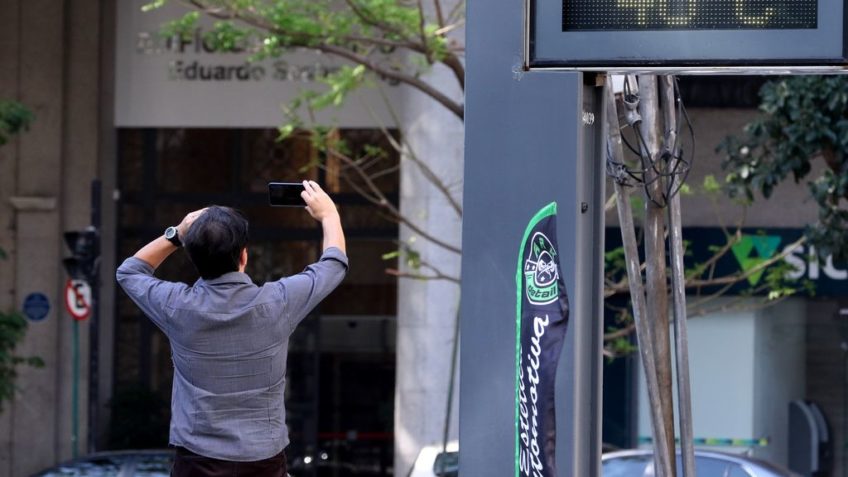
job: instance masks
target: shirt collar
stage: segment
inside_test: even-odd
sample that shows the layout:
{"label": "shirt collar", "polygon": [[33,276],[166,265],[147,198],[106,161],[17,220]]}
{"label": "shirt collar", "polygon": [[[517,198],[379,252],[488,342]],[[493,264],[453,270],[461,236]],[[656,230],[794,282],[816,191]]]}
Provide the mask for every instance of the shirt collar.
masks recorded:
{"label": "shirt collar", "polygon": [[197,284],[215,285],[226,284],[252,284],[253,282],[247,274],[240,272],[228,272],[218,277],[206,280],[202,278],[198,279]]}

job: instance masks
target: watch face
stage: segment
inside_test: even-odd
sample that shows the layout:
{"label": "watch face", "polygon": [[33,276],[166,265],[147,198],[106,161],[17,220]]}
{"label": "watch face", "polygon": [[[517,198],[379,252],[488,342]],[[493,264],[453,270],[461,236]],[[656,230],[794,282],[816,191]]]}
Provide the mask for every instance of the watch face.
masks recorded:
{"label": "watch face", "polygon": [[174,227],[168,227],[165,231],[165,238],[170,240],[177,236],[177,229]]}

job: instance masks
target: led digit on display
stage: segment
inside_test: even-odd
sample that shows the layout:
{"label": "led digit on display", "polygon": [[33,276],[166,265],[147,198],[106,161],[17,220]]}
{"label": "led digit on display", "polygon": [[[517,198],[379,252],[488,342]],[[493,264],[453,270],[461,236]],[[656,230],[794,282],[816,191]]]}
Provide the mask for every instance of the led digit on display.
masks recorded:
{"label": "led digit on display", "polygon": [[816,29],[818,25],[818,0],[563,0],[562,31],[633,30],[726,30],[749,29]]}

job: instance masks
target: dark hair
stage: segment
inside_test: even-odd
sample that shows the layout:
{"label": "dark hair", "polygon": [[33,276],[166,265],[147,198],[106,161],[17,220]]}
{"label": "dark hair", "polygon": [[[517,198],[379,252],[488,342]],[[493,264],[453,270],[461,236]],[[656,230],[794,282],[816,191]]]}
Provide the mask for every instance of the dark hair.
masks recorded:
{"label": "dark hair", "polygon": [[229,207],[215,206],[210,206],[192,224],[182,241],[189,256],[202,278],[207,279],[216,278],[226,273],[238,270],[240,256],[248,241],[248,223],[245,217],[238,211]]}

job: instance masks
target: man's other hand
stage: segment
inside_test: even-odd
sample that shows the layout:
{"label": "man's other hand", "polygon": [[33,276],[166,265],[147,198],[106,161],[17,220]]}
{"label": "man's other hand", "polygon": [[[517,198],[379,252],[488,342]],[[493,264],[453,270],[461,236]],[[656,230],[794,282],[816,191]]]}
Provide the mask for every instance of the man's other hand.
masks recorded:
{"label": "man's other hand", "polygon": [[303,180],[304,190],[301,195],[307,205],[306,210],[312,217],[321,222],[328,218],[338,217],[338,213],[335,204],[326,192],[315,182]]}
{"label": "man's other hand", "polygon": [[178,233],[181,238],[185,237],[192,223],[206,211],[206,208],[204,208],[199,210],[193,211],[186,215],[179,225],[177,227]]}

